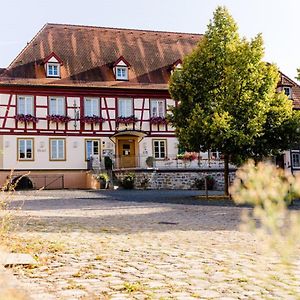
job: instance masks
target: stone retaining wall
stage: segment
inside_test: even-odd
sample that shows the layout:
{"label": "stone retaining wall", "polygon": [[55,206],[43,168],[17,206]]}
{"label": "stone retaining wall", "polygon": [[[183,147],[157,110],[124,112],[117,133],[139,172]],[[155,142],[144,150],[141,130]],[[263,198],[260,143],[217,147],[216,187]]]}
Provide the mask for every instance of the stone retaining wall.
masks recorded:
{"label": "stone retaining wall", "polygon": [[[135,188],[138,189],[197,189],[195,186],[195,180],[210,175],[214,178],[215,182],[214,186],[214,190],[224,190],[224,171],[219,169],[208,169],[177,170],[179,169],[171,170],[164,170],[142,169],[134,170],[115,170],[114,173],[117,179],[121,181],[127,173],[135,173]],[[229,174],[230,182],[232,182],[235,176],[235,170],[231,169]]]}

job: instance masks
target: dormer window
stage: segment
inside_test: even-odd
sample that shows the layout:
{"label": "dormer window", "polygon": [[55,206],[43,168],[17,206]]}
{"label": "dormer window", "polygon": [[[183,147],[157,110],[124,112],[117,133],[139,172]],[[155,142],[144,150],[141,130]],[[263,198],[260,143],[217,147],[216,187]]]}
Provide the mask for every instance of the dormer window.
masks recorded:
{"label": "dormer window", "polygon": [[119,80],[128,80],[128,68],[126,67],[116,67],[116,79]]}
{"label": "dormer window", "polygon": [[114,64],[113,66],[113,70],[115,75],[115,79],[118,80],[129,80],[129,71],[130,65],[125,59],[122,55]]}
{"label": "dormer window", "polygon": [[60,78],[61,76],[61,65],[63,64],[61,59],[53,52],[50,55],[44,59],[44,63],[46,75],[46,77],[53,78]]}
{"label": "dormer window", "polygon": [[292,88],[287,86],[285,87],[283,87],[282,91],[283,90],[285,95],[290,99],[292,99]]}
{"label": "dormer window", "polygon": [[177,70],[181,70],[182,68],[182,61],[183,60],[179,59],[178,60],[174,62],[171,66],[171,73],[172,75],[174,71]]}
{"label": "dormer window", "polygon": [[60,64],[56,63],[47,63],[47,77],[60,77]]}

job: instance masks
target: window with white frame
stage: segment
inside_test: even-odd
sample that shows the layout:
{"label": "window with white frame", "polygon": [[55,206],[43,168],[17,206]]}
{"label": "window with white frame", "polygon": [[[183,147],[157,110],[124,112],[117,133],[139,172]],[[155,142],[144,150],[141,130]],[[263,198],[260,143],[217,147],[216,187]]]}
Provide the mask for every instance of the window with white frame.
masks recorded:
{"label": "window with white frame", "polygon": [[166,140],[154,140],[153,143],[153,150],[154,158],[158,159],[162,159],[166,158]]}
{"label": "window with white frame", "polygon": [[290,99],[292,99],[292,88],[290,87],[283,87],[284,94]]}
{"label": "window with white frame", "polygon": [[292,160],[292,167],[295,168],[300,168],[300,151],[298,152],[292,152],[291,154],[292,158],[291,156]]}
{"label": "window with white frame", "polygon": [[128,80],[128,67],[121,66],[117,66],[115,70],[116,73],[115,74],[117,80]]}
{"label": "window with white frame", "polygon": [[98,98],[85,98],[84,101],[84,115],[87,116],[100,116],[100,99]]}
{"label": "window with white frame", "polygon": [[18,96],[17,101],[17,113],[20,114],[29,115],[33,115],[33,96]]}
{"label": "window with white frame", "polygon": [[33,154],[33,139],[18,139],[18,160],[32,160],[34,159]]}
{"label": "window with white frame", "polygon": [[100,140],[86,140],[86,160],[88,160],[92,157],[94,156],[98,156],[99,159],[100,151]]}
{"label": "window with white frame", "polygon": [[47,77],[60,77],[60,64],[58,63],[52,63],[48,62],[46,67],[47,71]]}
{"label": "window with white frame", "polygon": [[49,114],[52,115],[59,115],[64,116],[65,114],[65,98],[63,97],[50,97],[49,100]]}
{"label": "window with white frame", "polygon": [[50,139],[50,160],[65,160],[65,139]]}
{"label": "window with white frame", "polygon": [[151,117],[165,117],[165,101],[163,100],[155,99],[151,99],[150,101]]}
{"label": "window with white frame", "polygon": [[122,98],[118,99],[118,116],[121,117],[129,117],[133,115],[133,99],[129,98]]}

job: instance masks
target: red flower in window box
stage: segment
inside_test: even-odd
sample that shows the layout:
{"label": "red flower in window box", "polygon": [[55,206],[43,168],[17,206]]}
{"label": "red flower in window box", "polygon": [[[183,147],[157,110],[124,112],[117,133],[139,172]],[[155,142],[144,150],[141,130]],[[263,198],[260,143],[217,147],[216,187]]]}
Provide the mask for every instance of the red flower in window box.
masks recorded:
{"label": "red flower in window box", "polygon": [[15,116],[15,119],[20,122],[27,123],[38,123],[39,119],[37,117],[33,116],[30,114],[25,114],[27,115],[21,114],[19,114]]}
{"label": "red flower in window box", "polygon": [[150,119],[150,123],[153,124],[159,125],[160,124],[165,124],[163,125],[167,124],[167,119],[164,117],[151,117]]}
{"label": "red flower in window box", "polygon": [[183,154],[179,154],[177,155],[177,159],[181,159],[186,161],[190,160],[188,161],[192,161],[199,158],[197,157],[199,156],[198,153],[194,152],[186,152]]}
{"label": "red flower in window box", "polygon": [[92,116],[85,116],[81,119],[84,123],[91,124],[100,124],[104,122],[105,120],[104,118],[94,115]]}
{"label": "red flower in window box", "polygon": [[67,123],[72,119],[68,116],[56,115],[48,115],[46,118],[48,121],[56,123]]}
{"label": "red flower in window box", "polygon": [[126,117],[120,116],[122,117],[117,117],[116,122],[116,123],[120,124],[121,123],[126,125],[135,123],[139,120],[134,116]]}

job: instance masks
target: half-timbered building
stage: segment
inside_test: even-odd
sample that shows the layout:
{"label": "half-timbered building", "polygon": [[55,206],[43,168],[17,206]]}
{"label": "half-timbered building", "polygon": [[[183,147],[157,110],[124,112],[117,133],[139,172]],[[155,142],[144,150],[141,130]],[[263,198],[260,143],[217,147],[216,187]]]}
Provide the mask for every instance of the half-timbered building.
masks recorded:
{"label": "half-timbered building", "polygon": [[[168,81],[174,69],[181,67],[183,57],[191,52],[201,37],[197,34],[122,29],[52,24],[46,24],[5,70],[0,68],[0,174],[3,182],[12,169],[16,175],[30,172],[36,187],[49,186],[53,183],[61,180],[61,186],[71,188],[84,188],[90,186],[87,182],[87,165],[92,157],[94,164],[103,164],[103,157],[108,156],[113,160],[115,168],[141,168],[146,167],[147,158],[153,157],[157,167],[178,167],[178,143],[173,129],[165,119],[170,107],[177,104],[168,94]],[[283,90],[299,105],[300,94],[298,84],[283,76],[278,88]],[[217,158],[217,152],[206,158]]]}

